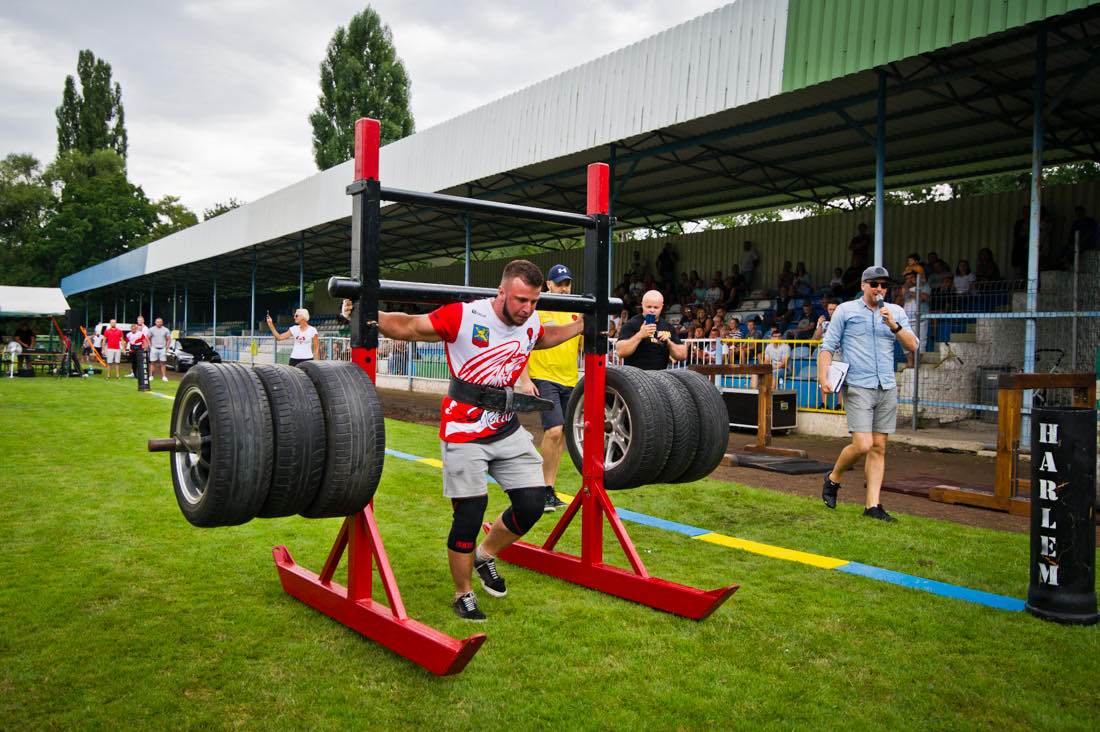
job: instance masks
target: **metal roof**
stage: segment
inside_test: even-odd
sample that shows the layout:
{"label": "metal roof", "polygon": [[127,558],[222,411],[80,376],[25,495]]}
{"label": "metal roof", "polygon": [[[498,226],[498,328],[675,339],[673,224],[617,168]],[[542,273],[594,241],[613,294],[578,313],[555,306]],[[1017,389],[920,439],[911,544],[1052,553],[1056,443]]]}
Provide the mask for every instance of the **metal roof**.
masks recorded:
{"label": "metal roof", "polygon": [[[886,93],[886,186],[895,188],[1030,167],[1033,103],[1039,31],[1046,37],[1046,164],[1099,158],[1095,122],[1100,111],[1100,3],[1032,1],[1024,13],[959,26],[956,10],[1012,5],[991,0],[941,2],[912,29],[913,13],[901,13],[897,29],[877,13],[871,31],[857,24],[845,38],[914,54],[846,73],[885,56],[851,56],[851,63],[831,67],[799,65],[805,86],[781,92],[789,83],[782,64],[800,56],[789,47],[796,37],[818,56],[830,29],[823,24],[813,45],[803,17],[812,3],[763,0],[742,0],[381,149],[381,179],[386,187],[435,191],[572,211],[584,211],[585,166],[593,161],[611,162],[617,229],[658,226],[669,222],[866,193],[874,187],[876,112],[880,77]],[[345,163],[234,211],[61,280],[67,295],[120,283],[140,289],[182,286],[185,275],[192,293],[210,292],[214,261],[218,261],[218,295],[249,291],[255,258],[259,289],[298,282],[299,256],[308,281],[348,272],[351,164]],[[384,268],[462,257],[466,239],[464,216],[408,205],[390,205],[383,210]],[[475,252],[518,243],[546,243],[580,234],[551,225],[474,217],[469,236]],[[910,6],[914,3],[850,0],[825,5],[850,12]],[[984,35],[974,35],[1020,18],[1040,18],[1065,6],[1070,12]],[[938,49],[943,22],[969,39]],[[907,33],[923,40],[906,44]]]}

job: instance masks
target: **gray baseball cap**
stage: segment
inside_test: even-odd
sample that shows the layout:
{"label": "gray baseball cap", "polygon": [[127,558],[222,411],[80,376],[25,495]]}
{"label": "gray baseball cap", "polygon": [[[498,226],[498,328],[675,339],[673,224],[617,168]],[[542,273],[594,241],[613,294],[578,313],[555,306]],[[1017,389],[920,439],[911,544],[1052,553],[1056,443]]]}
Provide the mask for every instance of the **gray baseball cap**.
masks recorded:
{"label": "gray baseball cap", "polygon": [[879,266],[872,266],[865,269],[862,275],[861,281],[866,282],[874,280],[885,280],[891,282],[895,282],[885,267]]}

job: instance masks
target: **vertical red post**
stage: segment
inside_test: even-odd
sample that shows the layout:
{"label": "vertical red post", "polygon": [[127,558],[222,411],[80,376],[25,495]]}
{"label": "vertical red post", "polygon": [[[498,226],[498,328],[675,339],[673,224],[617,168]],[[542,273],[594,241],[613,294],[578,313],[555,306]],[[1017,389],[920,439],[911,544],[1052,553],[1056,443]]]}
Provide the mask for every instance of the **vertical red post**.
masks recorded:
{"label": "vertical red post", "polygon": [[[583,416],[585,424],[583,445],[582,475],[583,479],[582,544],[581,557],[584,564],[595,565],[603,562],[603,508],[592,488],[598,485],[601,490],[604,473],[605,399],[605,378],[606,354],[587,353],[585,357],[585,399]],[[602,163],[590,164],[587,170],[587,215],[609,214],[609,165]],[[587,277],[595,277],[596,273],[588,273]],[[602,329],[602,324],[597,324],[597,330]]]}
{"label": "vertical red post", "polygon": [[355,141],[354,180],[362,180],[366,179],[379,180],[380,121],[362,117],[355,123]]}

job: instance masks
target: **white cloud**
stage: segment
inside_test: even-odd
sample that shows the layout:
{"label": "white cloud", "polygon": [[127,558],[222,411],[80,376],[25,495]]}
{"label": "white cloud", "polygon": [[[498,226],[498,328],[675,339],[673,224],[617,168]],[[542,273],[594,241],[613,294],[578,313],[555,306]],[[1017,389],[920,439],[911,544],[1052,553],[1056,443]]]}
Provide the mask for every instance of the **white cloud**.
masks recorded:
{"label": "white cloud", "polygon": [[[48,163],[56,148],[54,109],[60,104],[65,75],[75,74],[77,53],[86,47],[112,66],[113,79],[121,85],[130,143],[129,175],[153,199],[175,194],[196,213],[227,199],[253,200],[315,173],[308,116],[317,104],[319,65],[333,32],[367,5],[360,0],[305,3],[292,0],[196,0],[175,4],[122,0],[106,3],[55,0],[43,3],[4,3],[0,11],[0,154],[29,151]],[[376,0],[370,3],[389,27],[412,82],[412,112],[421,130],[721,6],[723,0],[681,0],[675,4],[648,0],[606,0],[602,3],[562,0],[554,3],[484,0],[461,4],[440,0]]]}

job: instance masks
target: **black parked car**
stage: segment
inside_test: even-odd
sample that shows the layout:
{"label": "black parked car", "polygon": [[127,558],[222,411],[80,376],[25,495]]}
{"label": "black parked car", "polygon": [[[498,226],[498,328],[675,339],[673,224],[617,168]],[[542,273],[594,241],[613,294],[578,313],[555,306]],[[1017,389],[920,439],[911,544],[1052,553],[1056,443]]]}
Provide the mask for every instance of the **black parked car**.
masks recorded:
{"label": "black parked car", "polygon": [[166,360],[167,366],[177,372],[182,372],[199,362],[221,363],[221,356],[203,339],[190,337],[184,337],[173,340],[166,353]]}

